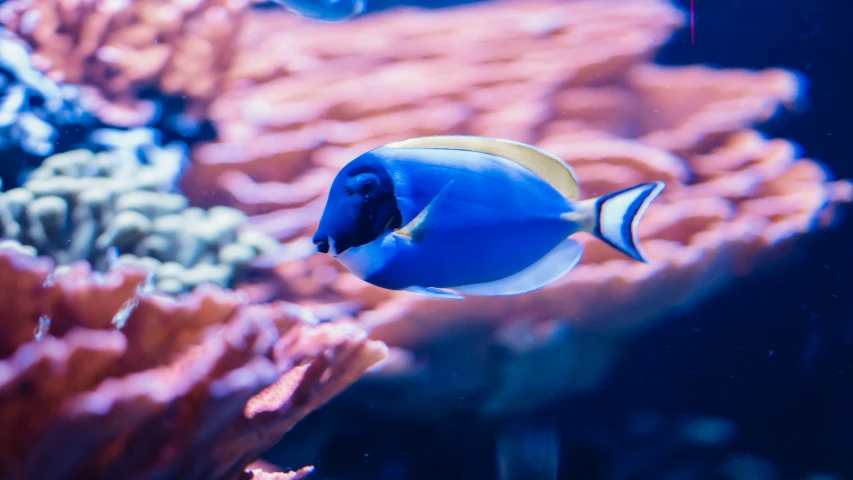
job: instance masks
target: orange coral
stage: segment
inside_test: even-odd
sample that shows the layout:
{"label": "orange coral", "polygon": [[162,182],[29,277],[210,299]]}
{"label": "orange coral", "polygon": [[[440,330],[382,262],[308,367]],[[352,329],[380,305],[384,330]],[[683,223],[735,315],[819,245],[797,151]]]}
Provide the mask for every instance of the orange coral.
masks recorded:
{"label": "orange coral", "polygon": [[[720,70],[702,66],[660,67],[646,62],[682,21],[680,12],[658,0],[625,0],[611,5],[598,0],[563,1],[492,2],[437,11],[399,10],[330,27],[268,13],[249,16],[226,92],[210,106],[223,138],[194,150],[194,166],[183,182],[187,193],[217,191],[219,196],[193,197],[198,202],[226,202],[252,214],[255,226],[287,242],[290,260],[278,266],[278,294],[316,307],[334,305],[373,329],[372,336],[406,348],[461,326],[506,324],[516,320],[567,318],[576,327],[598,331],[620,331],[711,293],[733,276],[748,273],[800,235],[831,220],[834,205],[852,199],[849,182],[833,182],[817,162],[800,158],[791,142],[766,139],[749,128],[797,99],[800,81],[788,71]],[[576,168],[586,198],[649,180],[665,180],[669,186],[648,212],[641,227],[643,242],[653,261],[649,266],[630,261],[600,242],[585,240],[587,250],[582,264],[567,277],[539,291],[513,298],[470,298],[463,302],[432,299],[375,288],[355,278],[326,256],[314,255],[308,238],[316,226],[331,179],[342,165],[370,148],[415,135],[462,133],[504,137],[533,143],[562,157]]]}
{"label": "orange coral", "polygon": [[[4,306],[0,326],[0,440],[0,473],[8,479],[101,477],[233,479],[305,415],[336,395],[387,354],[382,343],[366,340],[366,333],[353,325],[311,323],[299,307],[283,303],[249,307],[238,294],[213,288],[174,298],[141,292],[147,272],[126,266],[103,276],[91,272],[86,262],[74,264],[66,274],[53,276],[50,260],[32,257],[1,247],[0,252],[0,305]],[[277,477],[252,469],[247,478],[303,478],[311,467]]]}

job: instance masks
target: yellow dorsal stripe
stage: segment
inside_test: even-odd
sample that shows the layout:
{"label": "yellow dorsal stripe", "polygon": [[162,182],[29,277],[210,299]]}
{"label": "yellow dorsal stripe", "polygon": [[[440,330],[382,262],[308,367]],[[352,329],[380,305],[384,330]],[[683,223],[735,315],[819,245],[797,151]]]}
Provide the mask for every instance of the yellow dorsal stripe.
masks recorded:
{"label": "yellow dorsal stripe", "polygon": [[498,156],[515,162],[529,169],[551,184],[567,198],[576,199],[580,196],[580,189],[578,180],[572,168],[559,158],[532,146],[509,140],[475,136],[461,135],[449,135],[447,136],[436,136],[420,137],[388,144],[385,146],[391,148],[446,148],[479,152]]}

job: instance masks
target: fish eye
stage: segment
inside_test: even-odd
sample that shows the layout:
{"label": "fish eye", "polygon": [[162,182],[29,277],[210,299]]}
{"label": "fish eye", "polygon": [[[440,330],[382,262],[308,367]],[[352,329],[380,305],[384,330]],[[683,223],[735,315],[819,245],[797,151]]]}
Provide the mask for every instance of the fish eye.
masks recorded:
{"label": "fish eye", "polygon": [[359,193],[360,195],[369,196],[377,192],[379,185],[378,179],[375,175],[368,173],[367,173],[356,176],[353,182],[355,191]]}

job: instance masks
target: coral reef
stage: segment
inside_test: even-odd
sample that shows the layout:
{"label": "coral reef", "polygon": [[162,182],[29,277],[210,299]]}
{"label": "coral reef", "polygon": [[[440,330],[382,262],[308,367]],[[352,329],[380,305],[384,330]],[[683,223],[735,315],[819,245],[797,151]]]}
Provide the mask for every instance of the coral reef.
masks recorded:
{"label": "coral reef", "polygon": [[[795,144],[760,133],[755,127],[800,99],[802,83],[794,72],[654,66],[652,56],[683,23],[683,14],[663,0],[504,0],[437,11],[400,9],[332,26],[308,22],[278,10],[251,13],[249,0],[11,0],[0,7],[0,21],[28,42],[39,74],[25,64],[20,43],[0,43],[1,87],[0,132],[11,146],[39,158],[50,154],[58,125],[78,125],[84,104],[104,123],[120,127],[153,126],[171,136],[199,138],[210,120],[219,137],[191,150],[193,164],[181,182],[187,198],[172,191],[184,168],[177,143],[158,148],[143,130],[94,132],[79,149],[49,158],[22,186],[0,194],[0,234],[11,240],[0,245],[0,305],[9,306],[0,325],[0,428],[21,434],[0,436],[0,476],[12,478],[130,477],[137,478],[303,478],[312,468],[274,475],[251,463],[300,419],[369,372],[340,402],[335,421],[355,403],[415,423],[454,410],[498,416],[547,403],[562,394],[595,387],[630,334],[791,253],[800,237],[833,223],[836,207],[853,199],[851,183],[833,180],[819,162],[803,157]],[[361,282],[327,256],[317,255],[310,241],[331,180],[342,165],[368,149],[403,138],[447,133],[487,135],[529,142],[561,156],[576,168],[586,198],[649,180],[663,180],[669,186],[644,217],[640,237],[653,263],[634,263],[586,235],[584,261],[569,276],[537,292],[510,298],[433,299],[379,289]],[[241,286],[249,264],[275,249],[278,264],[272,282]],[[18,185],[4,172],[5,188]]]}
{"label": "coral reef", "polygon": [[[278,295],[336,315],[351,316],[395,349],[384,375],[411,374],[419,358],[405,350],[424,352],[432,343],[466,331],[481,331],[480,342],[464,342],[466,352],[480,352],[474,345],[496,344],[503,350],[495,377],[494,356],[487,350],[465,357],[482,365],[479,381],[470,376],[470,389],[492,378],[495,400],[483,408],[497,411],[534,400],[526,393],[537,381],[554,383],[550,391],[576,388],[578,359],[569,358],[546,380],[518,374],[543,349],[559,351],[582,334],[601,336],[601,346],[591,352],[601,366],[625,334],[709,295],[729,282],[789,253],[794,241],[813,229],[831,224],[836,206],[853,198],[850,182],[833,180],[819,162],[803,158],[792,142],[768,138],[752,128],[798,100],[802,84],[794,72],[725,70],[703,66],[663,67],[647,62],[684,19],[669,3],[653,0],[626,0],[609,9],[596,0],[504,2],[432,11],[401,9],[331,27],[305,23],[282,14],[248,15],[226,89],[209,107],[221,139],[193,149],[193,163],[181,183],[194,203],[225,203],[248,213],[253,226],[284,241],[294,258],[277,266],[278,285],[254,291],[260,299]],[[540,291],[513,298],[471,298],[462,302],[433,299],[379,289],[358,280],[327,256],[313,255],[309,237],[316,226],[330,181],[341,166],[364,151],[400,138],[449,133],[488,135],[530,142],[561,156],[576,168],[586,198],[648,180],[663,180],[669,186],[645,215],[640,237],[653,263],[639,265],[585,236],[585,260],[572,274]],[[581,384],[594,385],[595,374],[587,372]]]}
{"label": "coral reef", "polygon": [[172,191],[187,160],[185,150],[178,143],[159,148],[148,130],[125,132],[98,129],[91,138],[111,147],[97,153],[86,150],[76,150],[51,156],[32,172],[23,186],[0,193],[0,236],[30,247],[64,266],[79,260],[87,260],[96,271],[104,272],[116,263],[137,263],[152,269],[152,286],[164,293],[179,293],[189,291],[204,282],[230,288],[243,279],[252,263],[258,258],[275,252],[279,245],[277,241],[261,233],[243,230],[246,214],[232,208],[216,207],[206,210],[189,207],[186,197]]}
{"label": "coral reef", "polygon": [[242,29],[241,17],[248,11],[248,0],[209,0],[186,2],[163,0],[108,1],[44,0],[15,0],[0,6],[0,22],[25,39],[34,49],[33,62],[54,81],[86,86],[85,93],[92,102],[95,114],[105,123],[116,126],[140,126],[158,120],[166,103],[171,99],[184,98],[183,112],[168,120],[172,123],[194,124],[189,128],[196,129],[204,118],[207,105],[221,90],[224,74],[234,57],[233,38]]}
{"label": "coral reef", "polygon": [[289,474],[271,475],[256,469],[243,473],[246,466],[282,437],[295,423],[348,386],[387,353],[382,342],[368,340],[365,332],[353,324],[318,324],[298,306],[281,302],[262,306],[246,304],[241,295],[211,286],[180,297],[141,293],[147,272],[129,264],[103,275],[93,273],[85,262],[75,263],[62,274],[55,274],[51,260],[27,255],[0,246],[0,303],[3,307],[0,335],[0,421],[4,435],[0,436],[0,476],[7,479],[120,478],[196,478],[229,480],[237,478],[300,478],[311,471],[310,467]]}
{"label": "coral reef", "polygon": [[0,26],[0,152],[4,160],[0,163],[0,181],[8,188],[19,185],[21,173],[37,166],[42,158],[81,140],[96,121],[88,112],[78,88],[68,85],[57,85],[31,65],[27,45],[4,28]]}
{"label": "coral reef", "polygon": [[[0,147],[11,155],[3,161],[1,186],[8,191],[0,195],[0,236],[31,247],[62,265],[78,260],[88,260],[99,271],[105,271],[113,262],[112,254],[121,255],[120,262],[141,262],[155,270],[152,280],[160,291],[174,293],[188,291],[204,281],[231,287],[243,278],[249,266],[258,256],[276,249],[279,243],[263,234],[239,231],[246,216],[237,210],[221,207],[206,211],[189,207],[186,198],[174,192],[176,182],[189,160],[182,140],[173,140],[161,148],[164,138],[176,136],[161,130],[146,128],[119,130],[107,128],[84,110],[91,105],[81,99],[78,87],[55,83],[33,68],[27,46],[4,29],[0,42],[0,71],[4,76],[3,117],[0,128]],[[65,151],[50,158],[39,168],[45,157],[55,151]]]}
{"label": "coral reef", "polygon": [[[850,182],[833,180],[820,163],[803,157],[792,142],[767,138],[753,128],[800,98],[802,84],[794,72],[772,69],[762,71],[724,70],[703,66],[663,67],[649,63],[656,51],[683,22],[683,13],[661,0],[621,0],[615,9],[599,0],[499,1],[435,11],[399,9],[334,25],[310,23],[280,11],[249,12],[246,2],[199,1],[188,4],[163,0],[89,4],[86,10],[67,0],[16,0],[1,12],[4,22],[34,45],[39,66],[54,77],[97,86],[106,100],[98,114],[130,124],[147,117],[136,97],[148,87],[188,96],[189,110],[214,122],[219,138],[192,149],[193,164],[181,181],[183,189],[195,206],[229,205],[246,213],[251,226],[284,242],[276,282],[244,290],[257,302],[279,296],[313,309],[321,319],[352,318],[395,349],[373,378],[419,376],[418,363],[431,346],[465,331],[475,336],[462,343],[475,372],[465,390],[492,383],[484,410],[497,411],[534,400],[524,392],[546,386],[555,391],[592,386],[624,336],[677,308],[683,308],[788,253],[796,240],[816,228],[831,225],[836,206],[853,198]],[[395,139],[446,133],[489,135],[533,143],[563,157],[577,169],[585,198],[647,180],[664,180],[669,186],[645,215],[640,234],[653,263],[639,265],[586,236],[584,261],[569,276],[537,292],[513,298],[471,298],[462,302],[432,299],[378,289],[359,281],[326,256],[315,255],[310,240],[332,178],[341,166],[360,153]],[[601,339],[596,347],[573,349],[593,356],[600,367],[577,376],[587,357],[564,356],[549,378],[525,375],[545,351],[559,352],[584,343],[584,335]]]}

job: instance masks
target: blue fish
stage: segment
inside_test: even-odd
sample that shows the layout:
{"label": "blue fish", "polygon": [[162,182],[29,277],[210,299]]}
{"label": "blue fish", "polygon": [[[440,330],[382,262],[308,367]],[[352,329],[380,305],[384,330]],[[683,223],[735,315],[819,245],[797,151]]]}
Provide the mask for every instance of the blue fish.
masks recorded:
{"label": "blue fish", "polygon": [[339,22],[344,21],[363,13],[366,7],[366,0],[273,0],[273,2],[282,6],[291,13],[299,16],[316,20],[328,22]]}
{"label": "blue fish", "polygon": [[313,241],[320,253],[330,253],[357,277],[379,287],[445,298],[462,298],[466,295],[515,295],[534,291],[563,277],[580,262],[583,252],[582,244],[569,236],[580,231],[589,232],[634,260],[647,262],[638,240],[638,223],[649,205],[665,186],[664,182],[650,182],[588,200],[578,200],[581,191],[574,170],[561,159],[532,146],[509,140],[461,135],[412,138],[367,151],[343,167],[331,185],[328,199]]}

